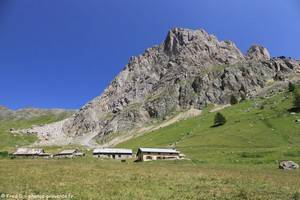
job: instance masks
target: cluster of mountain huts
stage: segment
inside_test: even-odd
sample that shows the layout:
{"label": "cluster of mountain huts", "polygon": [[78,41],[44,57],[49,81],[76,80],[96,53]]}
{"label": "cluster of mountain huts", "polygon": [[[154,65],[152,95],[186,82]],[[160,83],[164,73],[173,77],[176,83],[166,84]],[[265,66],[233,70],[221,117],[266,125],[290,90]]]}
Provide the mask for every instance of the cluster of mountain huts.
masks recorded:
{"label": "cluster of mountain huts", "polygon": [[[135,157],[131,149],[113,148],[98,148],[93,150],[93,157],[98,158],[106,158],[122,160],[130,159],[136,157],[137,161],[165,160],[176,160],[183,159],[185,156],[175,149],[165,148],[139,148]],[[76,149],[64,150],[58,153],[54,154],[46,153],[44,149],[38,148],[19,148],[12,154],[14,158],[40,158],[38,157],[45,158],[71,158],[82,157],[86,154]]]}

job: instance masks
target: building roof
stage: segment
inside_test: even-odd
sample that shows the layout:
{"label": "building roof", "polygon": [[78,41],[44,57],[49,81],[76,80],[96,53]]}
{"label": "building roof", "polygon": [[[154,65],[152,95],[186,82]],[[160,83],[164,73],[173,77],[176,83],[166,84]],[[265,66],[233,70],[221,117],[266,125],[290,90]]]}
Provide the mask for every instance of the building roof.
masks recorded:
{"label": "building roof", "polygon": [[72,149],[68,150],[64,150],[57,154],[59,155],[72,154],[78,153],[76,152],[79,151],[75,149]]}
{"label": "building roof", "polygon": [[100,153],[107,154],[132,154],[132,150],[130,149],[113,148],[98,148],[100,149],[95,149],[93,150],[93,154],[102,154]]}
{"label": "building roof", "polygon": [[157,153],[181,153],[175,149],[167,148],[139,148],[138,151],[139,153],[139,151],[142,152]]}
{"label": "building roof", "polygon": [[43,154],[44,152],[44,150],[42,149],[26,148],[18,148],[16,152],[12,154],[15,155],[36,155]]}

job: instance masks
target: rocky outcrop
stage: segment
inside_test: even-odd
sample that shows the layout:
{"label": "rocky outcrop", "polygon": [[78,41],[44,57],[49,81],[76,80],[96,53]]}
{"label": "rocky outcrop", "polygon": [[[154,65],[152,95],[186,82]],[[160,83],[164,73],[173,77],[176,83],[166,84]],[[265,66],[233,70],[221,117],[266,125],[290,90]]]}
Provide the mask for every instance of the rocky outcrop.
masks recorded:
{"label": "rocky outcrop", "polygon": [[292,170],[300,168],[298,167],[300,166],[296,163],[292,161],[281,161],[279,164],[279,169],[288,170]]}
{"label": "rocky outcrop", "polygon": [[291,76],[296,74],[300,67],[299,61],[287,58],[271,58],[267,50],[263,47],[255,45],[250,48],[245,56],[241,52],[231,41],[220,41],[214,36],[209,34],[203,30],[193,30],[176,28],[168,32],[165,41],[161,44],[148,49],[140,56],[131,57],[127,65],[100,96],[88,103],[63,124],[63,133],[73,137],[82,136],[88,133],[97,132],[97,137],[101,138],[113,133],[119,133],[126,132],[134,128],[141,127],[148,123],[159,120],[163,120],[177,112],[193,108],[202,109],[208,104],[227,104],[232,94],[238,98],[245,97],[251,98],[258,94],[260,90],[276,82],[283,82]]}
{"label": "rocky outcrop", "polygon": [[265,47],[257,45],[252,45],[254,46],[251,46],[247,52],[246,57],[247,59],[252,60],[260,61],[269,60],[271,59],[270,53],[269,52]]}

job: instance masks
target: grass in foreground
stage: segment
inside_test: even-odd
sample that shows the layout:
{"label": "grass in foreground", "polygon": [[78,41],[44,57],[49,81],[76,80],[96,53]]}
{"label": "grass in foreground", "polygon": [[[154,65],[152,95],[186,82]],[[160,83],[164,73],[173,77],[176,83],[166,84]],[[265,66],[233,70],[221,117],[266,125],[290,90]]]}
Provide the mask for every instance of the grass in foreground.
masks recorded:
{"label": "grass in foreground", "polygon": [[87,157],[71,160],[8,160],[4,159],[0,160],[0,192],[8,194],[21,194],[25,195],[36,194],[50,195],[65,194],[71,194],[74,199],[168,199],[238,199],[293,199],[300,191],[299,187],[300,183],[300,171],[282,171],[270,166],[253,166],[249,167],[245,165],[226,166],[218,165],[197,164],[187,161],[167,161],[144,163],[132,163],[134,162],[121,163],[117,161],[103,161]]}

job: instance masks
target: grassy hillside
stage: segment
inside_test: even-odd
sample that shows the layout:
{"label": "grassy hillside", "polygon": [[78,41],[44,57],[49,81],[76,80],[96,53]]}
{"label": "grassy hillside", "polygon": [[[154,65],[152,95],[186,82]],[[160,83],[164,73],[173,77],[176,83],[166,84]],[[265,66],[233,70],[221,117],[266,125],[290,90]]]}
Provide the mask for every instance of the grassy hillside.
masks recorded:
{"label": "grassy hillside", "polygon": [[28,128],[34,125],[48,124],[49,123],[59,121],[67,117],[70,113],[62,113],[58,115],[48,114],[47,114],[29,119],[8,119],[0,120],[0,151],[5,151],[14,149],[17,146],[22,146],[26,145],[31,144],[37,140],[37,137],[34,135],[13,135],[8,131],[12,128],[17,129]]}
{"label": "grassy hillside", "polygon": [[[226,117],[227,121],[225,125],[217,127],[212,127],[214,119],[215,113],[209,113],[211,107],[206,109],[201,116],[179,122],[170,126],[151,132],[118,145],[120,147],[129,147],[135,149],[139,147],[167,147],[171,146],[179,149],[195,162],[208,163],[234,163],[273,164],[276,160],[289,159],[300,161],[300,123],[294,121],[300,118],[300,113],[290,113],[288,110],[293,107],[294,93],[285,91],[279,94],[270,97],[244,101],[237,105],[226,108],[220,112]],[[300,87],[297,87],[297,92],[300,93]]]}

